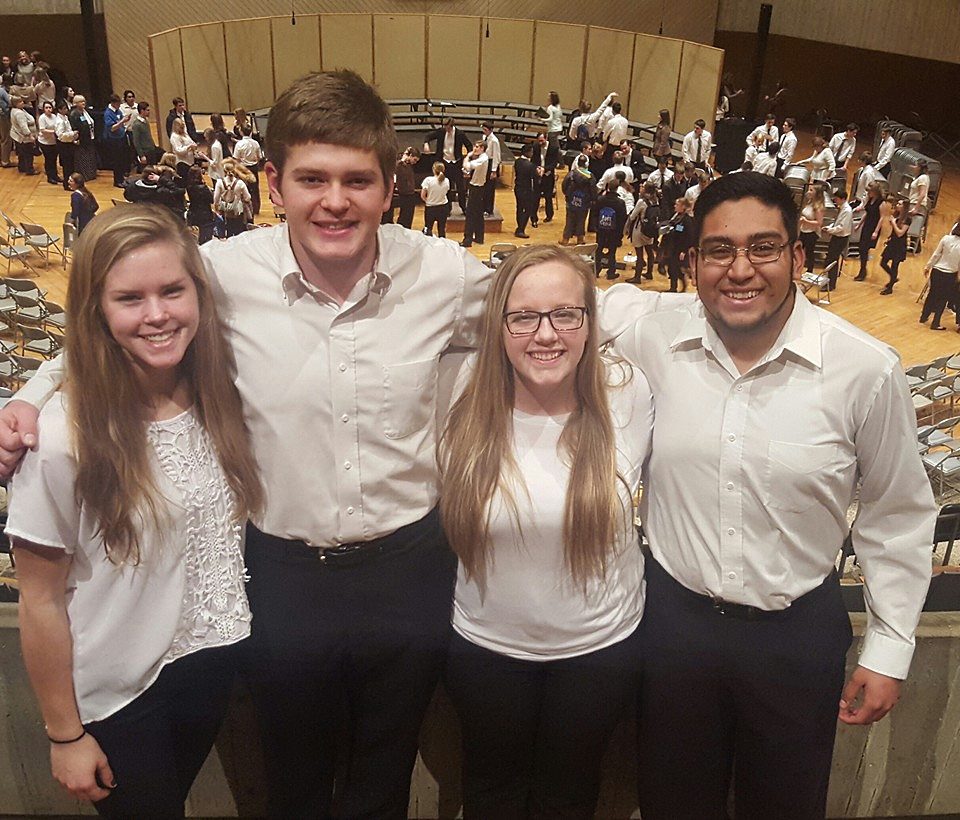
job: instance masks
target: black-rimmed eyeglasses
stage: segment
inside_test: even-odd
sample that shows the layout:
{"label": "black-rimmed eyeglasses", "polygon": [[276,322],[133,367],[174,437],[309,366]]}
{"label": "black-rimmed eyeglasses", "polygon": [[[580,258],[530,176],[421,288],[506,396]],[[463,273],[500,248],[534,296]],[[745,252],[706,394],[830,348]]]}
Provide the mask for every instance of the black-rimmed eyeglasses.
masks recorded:
{"label": "black-rimmed eyeglasses", "polygon": [[779,243],[771,241],[760,241],[745,247],[739,247],[728,245],[719,245],[706,248],[701,247],[697,248],[701,260],[709,264],[727,267],[733,263],[741,251],[752,264],[765,264],[775,262],[781,257],[783,248],[789,247],[791,243]]}
{"label": "black-rimmed eyeglasses", "polygon": [[580,329],[583,325],[588,308],[580,306],[566,306],[543,312],[531,311],[514,311],[505,313],[503,317],[508,332],[514,336],[533,335],[539,330],[542,319],[546,317],[553,329],[557,332],[568,332]]}

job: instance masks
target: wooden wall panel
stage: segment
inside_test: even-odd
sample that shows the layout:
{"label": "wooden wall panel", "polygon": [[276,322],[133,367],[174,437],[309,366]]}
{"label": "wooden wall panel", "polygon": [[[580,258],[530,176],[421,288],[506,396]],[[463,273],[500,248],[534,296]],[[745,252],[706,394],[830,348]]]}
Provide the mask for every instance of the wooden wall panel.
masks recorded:
{"label": "wooden wall panel", "polygon": [[701,118],[707,123],[707,129],[712,131],[719,89],[719,79],[723,63],[723,54],[721,50],[689,42],[683,42],[674,125],[674,130],[684,133],[689,130],[696,119]]}
{"label": "wooden wall panel", "polygon": [[[597,107],[611,91],[616,91],[625,107],[630,111],[629,98],[632,82],[631,68],[633,60],[634,33],[598,27],[590,27],[588,35],[585,78],[583,88],[583,98]],[[570,108],[577,104],[571,101]]]}
{"label": "wooden wall panel", "polygon": [[326,70],[337,68],[349,68],[355,71],[368,81],[373,82],[373,59],[372,16],[368,14],[322,14],[320,23],[322,67]]}
{"label": "wooden wall panel", "polygon": [[[635,38],[631,87],[631,96],[627,110],[628,119],[654,124],[659,120],[658,111],[665,108],[671,112],[672,121],[675,123],[677,88],[682,52],[682,41],[637,34]],[[674,130],[680,130],[675,124]]]}
{"label": "wooden wall panel", "polygon": [[[899,0],[780,0],[775,4],[771,22],[771,34],[935,60],[960,63],[960,4],[955,0],[924,0],[907,4]],[[716,28],[725,31],[756,32],[760,4],[754,0],[721,0]]]}
{"label": "wooden wall panel", "polygon": [[271,24],[273,43],[273,59],[275,88],[278,95],[296,79],[311,71],[320,70],[321,66],[319,15],[297,16],[297,25],[292,27],[289,17],[271,17]]}
{"label": "wooden wall panel", "polygon": [[380,92],[385,98],[422,97],[426,94],[425,38],[425,17],[421,15],[392,15],[376,14],[373,21],[374,78]]}
{"label": "wooden wall panel", "polygon": [[272,37],[270,18],[254,18],[256,19],[228,21],[224,23],[224,30],[229,87],[230,111],[240,106],[249,111],[271,106],[275,98],[271,41]]}
{"label": "wooden wall panel", "polygon": [[[171,31],[158,34],[151,37],[149,42],[154,70],[154,82],[150,100],[153,119],[156,123],[164,145],[168,145],[164,126],[165,118],[174,97],[185,97],[185,88],[181,47],[180,30],[176,29]],[[143,93],[137,98],[141,100],[147,99]]]}
{"label": "wooden wall panel", "polygon": [[[533,67],[534,22],[530,20],[510,20],[501,18],[484,20],[485,29],[481,44],[480,98],[486,100],[507,100],[517,102],[530,102],[530,85]],[[488,25],[490,36],[485,36]]]}
{"label": "wooden wall panel", "polygon": [[479,99],[480,56],[482,21],[478,18],[434,15],[428,18],[427,77],[427,96],[435,98],[462,99]]}
{"label": "wooden wall panel", "polygon": [[582,89],[583,65],[587,30],[585,26],[553,23],[538,21],[535,28],[532,102],[547,105],[549,92],[554,89],[559,93],[562,107],[575,107],[580,100]]}
{"label": "wooden wall panel", "polygon": [[181,34],[186,92],[185,96],[189,110],[204,112],[225,111],[229,109],[223,23],[212,23],[203,25],[184,27]]}

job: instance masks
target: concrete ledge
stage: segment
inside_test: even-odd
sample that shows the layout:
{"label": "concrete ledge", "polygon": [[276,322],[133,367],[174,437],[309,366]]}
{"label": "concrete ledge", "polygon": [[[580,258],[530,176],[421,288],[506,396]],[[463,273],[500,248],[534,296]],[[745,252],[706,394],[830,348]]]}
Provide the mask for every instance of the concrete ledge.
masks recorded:
{"label": "concrete ledge", "polygon": [[[917,650],[910,679],[905,683],[902,701],[888,718],[867,729],[839,726],[828,808],[829,817],[878,817],[942,815],[960,811],[960,613],[924,613],[918,632]],[[50,778],[47,743],[20,655],[15,604],[0,604],[0,705],[5,719],[0,723],[0,815],[75,815],[95,813],[87,806],[68,798]],[[189,817],[260,816],[264,808],[263,768],[257,754],[256,731],[249,703],[239,689],[228,719],[187,803]],[[459,761],[459,727],[452,707],[442,690],[435,695],[421,734],[421,753],[414,770],[410,817],[455,818],[460,808]],[[633,716],[628,714],[617,730],[604,761],[604,778],[597,816],[608,819],[638,817],[634,784],[635,758]],[[848,668],[855,664],[866,616],[852,614],[856,638],[848,660]]]}

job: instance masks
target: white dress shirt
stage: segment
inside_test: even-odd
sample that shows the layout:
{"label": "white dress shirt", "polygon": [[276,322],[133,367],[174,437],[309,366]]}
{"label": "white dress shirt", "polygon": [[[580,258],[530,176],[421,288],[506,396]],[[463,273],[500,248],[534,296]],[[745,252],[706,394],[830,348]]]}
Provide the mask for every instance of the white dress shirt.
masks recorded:
{"label": "white dress shirt", "polygon": [[772,155],[766,151],[758,152],[753,161],[753,171],[772,176],[774,176],[776,171],[777,163],[776,155]]}
{"label": "white dress shirt", "polygon": [[764,125],[757,126],[746,138],[746,142],[747,146],[755,144],[756,137],[762,136],[765,144],[778,141],[779,133],[779,128],[774,124],[768,127]]}
{"label": "white dress shirt", "polygon": [[834,153],[837,166],[843,165],[850,157],[854,152],[856,148],[856,137],[847,138],[844,131],[833,135],[828,144],[829,149]]}
{"label": "white dress shirt", "polygon": [[626,183],[632,184],[635,178],[633,171],[628,165],[622,164],[618,165],[614,165],[607,169],[602,175],[597,186],[598,190],[603,191],[608,183],[615,180],[617,172],[624,172]]}
{"label": "white dress shirt", "polygon": [[489,157],[483,152],[480,156],[472,159],[469,156],[465,157],[462,166],[464,175],[470,185],[477,187],[481,187],[485,185],[487,178],[487,168],[489,164]]}
{"label": "white dress shirt", "polygon": [[603,129],[606,143],[612,145],[619,146],[629,133],[629,123],[626,117],[621,114],[614,114],[606,123]]}
{"label": "white dress shirt", "polygon": [[811,181],[826,181],[830,179],[835,175],[836,165],[834,154],[826,145],[820,152],[803,161],[810,164],[810,177]]}
{"label": "white dress shirt", "polygon": [[546,117],[541,117],[545,124],[547,133],[561,133],[563,129],[562,118],[562,110],[559,105],[547,105],[546,111],[547,113]]}
{"label": "white dress shirt", "polygon": [[608,307],[604,315],[609,333],[621,332],[615,351],[645,371],[655,397],[656,417],[651,458],[645,476],[641,512],[654,556],[676,580],[697,593],[768,610],[780,610],[819,585],[831,572],[849,527],[846,515],[860,481],[859,512],[853,524],[852,541],[866,580],[867,628],[859,665],[896,678],[906,677],[914,649],[914,633],[930,580],[932,535],[937,512],[930,487],[916,450],[916,413],[895,351],[798,294],[786,326],[767,354],[742,376],[706,317],[701,303],[637,320],[627,310],[617,317]]}
{"label": "white dress shirt", "polygon": [[184,163],[191,166],[195,163],[195,151],[197,144],[188,136],[172,132],[169,137],[171,150],[175,155],[178,163]]}
{"label": "white dress shirt", "polygon": [[926,269],[936,269],[947,272],[954,273],[960,272],[960,236],[948,234],[943,236],[927,263]]}
{"label": "white dress shirt", "polygon": [[838,212],[831,225],[823,227],[823,231],[833,236],[844,237],[849,236],[852,231],[852,222],[853,212],[849,202],[845,201]]}
{"label": "white dress shirt", "polygon": [[262,157],[262,152],[259,143],[251,136],[245,136],[237,142],[233,149],[232,155],[234,159],[249,167],[257,165]]}
{"label": "white dress shirt", "polygon": [[646,181],[654,184],[658,190],[662,189],[664,183],[672,179],[674,175],[673,171],[667,167],[662,174],[659,167],[649,174]]}
{"label": "white dress shirt", "polygon": [[866,199],[867,193],[867,188],[871,182],[884,179],[874,165],[866,165],[859,170],[856,179],[855,190],[852,197],[862,202]]}
{"label": "white dress shirt", "polygon": [[880,144],[876,161],[877,167],[882,167],[890,162],[896,149],[896,142],[894,137],[890,135]]}
{"label": "white dress shirt", "polygon": [[792,131],[785,131],[780,141],[780,148],[778,152],[777,157],[782,160],[784,165],[792,163],[797,144],[797,135]]}
{"label": "white dress shirt", "polygon": [[699,138],[693,129],[684,136],[681,152],[684,160],[693,163],[697,162],[697,153],[698,141],[700,146],[700,163],[707,163],[711,150],[711,144],[712,136],[709,131],[703,130]]}
{"label": "white dress shirt", "polygon": [[501,145],[499,139],[495,133],[491,132],[485,139],[486,146],[485,151],[489,159],[491,173],[499,172],[501,164]]}

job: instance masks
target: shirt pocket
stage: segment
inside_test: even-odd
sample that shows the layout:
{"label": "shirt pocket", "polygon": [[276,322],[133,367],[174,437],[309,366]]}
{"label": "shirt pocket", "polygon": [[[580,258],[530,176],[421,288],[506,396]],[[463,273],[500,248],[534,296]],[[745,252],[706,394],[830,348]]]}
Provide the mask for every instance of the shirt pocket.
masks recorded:
{"label": "shirt pocket", "polygon": [[382,417],[384,433],[388,439],[401,439],[423,429],[430,418],[434,407],[437,379],[437,363],[435,359],[383,366],[383,393]]}
{"label": "shirt pocket", "polygon": [[764,500],[770,507],[791,512],[803,512],[817,502],[824,486],[822,472],[837,459],[837,444],[810,445],[770,440],[769,444],[764,482]]}

